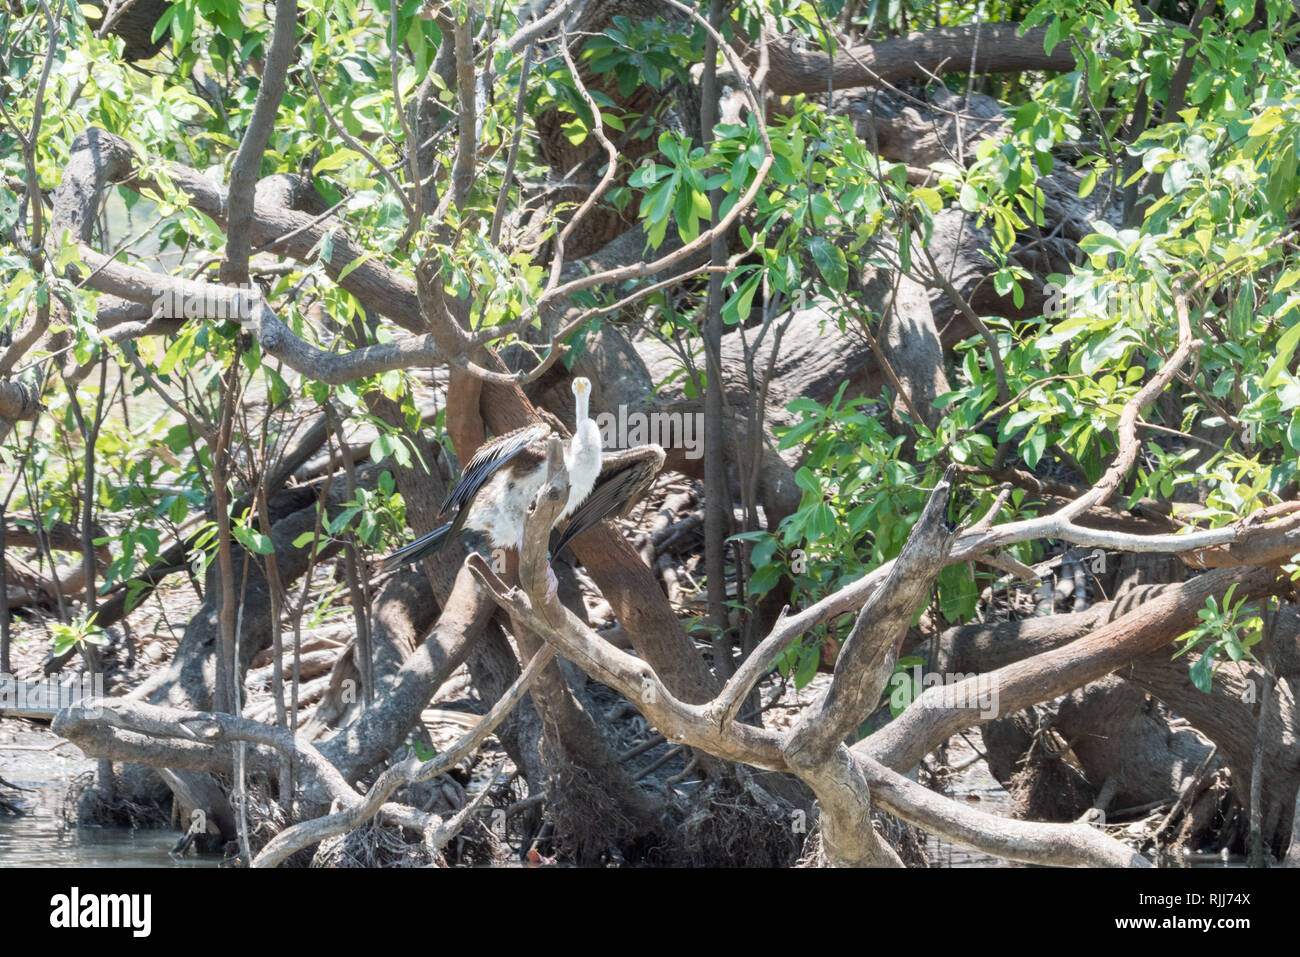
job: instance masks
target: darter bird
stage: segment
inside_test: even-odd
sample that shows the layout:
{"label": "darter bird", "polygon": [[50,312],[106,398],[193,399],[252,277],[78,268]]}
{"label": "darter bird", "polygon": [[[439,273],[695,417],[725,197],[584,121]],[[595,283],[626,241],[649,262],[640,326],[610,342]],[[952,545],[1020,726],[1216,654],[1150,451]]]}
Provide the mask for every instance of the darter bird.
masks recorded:
{"label": "darter bird", "polygon": [[[440,551],[466,527],[482,532],[494,548],[520,547],[528,508],[546,480],[549,427],[538,422],[489,440],[476,452],[449,493],[439,512],[440,518],[455,510],[454,519],[385,557],[380,567],[384,572]],[[576,408],[576,429],[563,454],[569,480],[569,498],[557,521],[568,520],[552,553],[557,556],[569,542],[609,515],[619,511],[626,515],[663,466],[666,453],[656,443],[603,455],[601,434],[589,412],[591,382],[580,376],[572,384]]]}

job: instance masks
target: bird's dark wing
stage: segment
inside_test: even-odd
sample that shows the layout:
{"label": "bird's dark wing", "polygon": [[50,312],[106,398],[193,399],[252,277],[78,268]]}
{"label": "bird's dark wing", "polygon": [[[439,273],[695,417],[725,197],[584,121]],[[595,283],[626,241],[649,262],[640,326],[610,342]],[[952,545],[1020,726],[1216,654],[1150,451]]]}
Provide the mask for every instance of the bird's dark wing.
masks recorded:
{"label": "bird's dark wing", "polygon": [[665,458],[664,450],[659,445],[646,445],[608,455],[603,458],[601,471],[591,492],[569,518],[568,523],[553,552],[557,557],[569,542],[605,518],[621,510],[624,516],[662,468]]}
{"label": "bird's dark wing", "polygon": [[454,509],[464,510],[484,484],[498,468],[509,462],[534,443],[546,439],[551,433],[550,426],[538,423],[506,433],[485,443],[472,458],[450,491],[439,512],[440,517]]}
{"label": "bird's dark wing", "polygon": [[426,534],[384,558],[378,569],[381,573],[393,570],[403,565],[420,560],[442,549],[453,529],[453,525],[449,523]]}

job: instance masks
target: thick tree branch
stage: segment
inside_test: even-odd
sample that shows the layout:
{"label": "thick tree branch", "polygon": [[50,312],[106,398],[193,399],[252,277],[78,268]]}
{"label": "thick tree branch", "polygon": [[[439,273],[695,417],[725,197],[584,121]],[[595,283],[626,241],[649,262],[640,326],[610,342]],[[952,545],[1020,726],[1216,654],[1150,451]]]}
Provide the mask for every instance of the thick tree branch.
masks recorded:
{"label": "thick tree branch", "polygon": [[232,165],[228,205],[227,260],[223,267],[223,279],[236,282],[247,281],[256,185],[262,161],[285,90],[287,69],[294,51],[297,27],[297,0],[277,0],[272,39],[265,60],[253,112]]}
{"label": "thick tree branch", "polygon": [[879,700],[909,625],[928,600],[934,579],[943,568],[957,530],[948,520],[954,470],[950,468],[946,477],[937,484],[884,584],[866,602],[837,659],[831,685],[820,701],[803,714],[782,746],[788,762],[803,769],[824,764],[842,740],[854,731]]}
{"label": "thick tree branch", "polygon": [[[952,27],[941,27],[903,37],[885,39],[839,51],[832,57],[821,51],[798,51],[789,40],[768,39],[769,70],[768,85],[772,92],[782,96],[885,84],[908,79],[926,80],[935,74],[972,71],[976,74],[1030,71],[1070,72],[1077,68],[1075,58],[1068,42],[1060,42],[1049,52],[1044,52],[1047,27],[1032,27],[1021,35],[1019,23],[994,23]],[[745,51],[747,62],[758,63],[757,46]]]}
{"label": "thick tree branch", "polygon": [[1006,715],[1065,693],[1112,672],[1128,662],[1166,644],[1196,624],[1198,612],[1210,596],[1221,599],[1229,586],[1236,584],[1235,597],[1257,598],[1274,591],[1280,580],[1276,568],[1217,569],[1170,589],[1123,617],[1100,627],[1084,638],[958,683],[926,689],[899,717],[853,747],[856,753],[866,755],[895,770],[905,771],[915,766],[924,755],[955,733],[990,719],[989,706]]}

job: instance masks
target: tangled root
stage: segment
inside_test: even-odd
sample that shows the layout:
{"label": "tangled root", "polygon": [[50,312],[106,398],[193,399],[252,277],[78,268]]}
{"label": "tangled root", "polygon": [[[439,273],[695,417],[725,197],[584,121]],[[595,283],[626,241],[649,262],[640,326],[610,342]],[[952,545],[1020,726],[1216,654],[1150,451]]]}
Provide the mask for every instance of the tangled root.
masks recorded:
{"label": "tangled root", "polygon": [[787,801],[767,793],[745,770],[708,780],[682,805],[670,810],[655,833],[634,836],[633,823],[615,807],[582,769],[568,766],[551,781],[542,835],[553,835],[543,852],[584,863],[620,863],[625,861],[658,866],[788,867],[800,856],[810,824],[804,811]]}
{"label": "tangled root", "polygon": [[520,814],[511,814],[509,809],[525,795],[516,791],[524,789],[523,778],[514,777],[493,788],[476,814],[472,816],[442,852],[448,866],[484,866],[498,864],[510,859],[515,849],[526,850],[525,840],[518,827],[525,822]]}
{"label": "tangled root", "polygon": [[761,789],[746,772],[737,777],[729,775],[705,783],[686,817],[676,829],[670,847],[657,848],[651,856],[650,863],[685,866],[788,867],[797,860],[805,844],[809,825],[805,811]]}
{"label": "tangled root", "polygon": [[432,854],[422,840],[412,840],[404,828],[384,824],[373,819],[345,834],[326,839],[319,844],[311,862],[312,867],[366,868],[381,867],[425,867],[442,865],[441,855]]}
{"label": "tangled root", "polygon": [[484,821],[471,821],[441,854],[433,851],[422,834],[373,818],[351,831],[322,841],[310,859],[310,867],[366,868],[381,867],[414,868],[499,863],[505,855],[504,846]]}
{"label": "tangled root", "polygon": [[1013,777],[1009,789],[1013,816],[1022,819],[1056,822],[1066,822],[1076,820],[1093,805],[1094,793],[1081,772],[1058,755],[1045,753],[1036,739],[1025,758],[1024,765]]}
{"label": "tangled root", "polygon": [[61,818],[64,825],[69,827],[86,826],[123,826],[133,828],[164,828],[170,825],[170,814],[155,802],[141,803],[119,796],[100,787],[96,770],[87,770],[73,779],[65,792],[61,809]]}
{"label": "tangled root", "polygon": [[803,850],[794,866],[798,868],[811,868],[827,866],[827,860],[824,850],[820,825],[814,827],[813,831],[804,843]]}
{"label": "tangled root", "polygon": [[290,823],[285,809],[272,795],[271,783],[264,775],[250,777],[246,789],[246,815],[249,847],[254,856]]}
{"label": "tangled root", "polygon": [[1178,848],[1195,853],[1218,853],[1225,850],[1231,853],[1246,854],[1249,825],[1249,815],[1237,800],[1231,785],[1231,774],[1226,768],[1219,768],[1180,816],[1169,822],[1165,831],[1160,836],[1162,849],[1167,852]]}
{"label": "tangled root", "polygon": [[883,839],[896,851],[905,866],[922,868],[932,866],[924,848],[925,840],[925,832],[885,811],[873,807],[871,814],[874,826]]}
{"label": "tangled root", "polygon": [[608,793],[597,784],[586,770],[565,761],[548,783],[546,822],[542,833],[549,831],[554,835],[551,843],[552,855],[582,864],[604,863],[621,854],[635,829],[633,823],[610,799]]}
{"label": "tangled root", "polygon": [[[488,806],[481,815],[473,815],[441,852],[435,851],[425,839],[432,834],[386,822],[378,815],[346,833],[327,838],[314,847],[305,848],[283,861],[281,867],[361,867],[440,867],[500,863],[510,851],[493,829],[492,807]],[[249,789],[249,843],[254,855],[290,823],[281,804],[271,799],[268,786]],[[400,790],[393,796],[398,802],[435,813],[445,820],[461,808],[451,804],[442,789],[427,784]],[[488,798],[511,802],[507,788],[500,799],[495,792]]]}

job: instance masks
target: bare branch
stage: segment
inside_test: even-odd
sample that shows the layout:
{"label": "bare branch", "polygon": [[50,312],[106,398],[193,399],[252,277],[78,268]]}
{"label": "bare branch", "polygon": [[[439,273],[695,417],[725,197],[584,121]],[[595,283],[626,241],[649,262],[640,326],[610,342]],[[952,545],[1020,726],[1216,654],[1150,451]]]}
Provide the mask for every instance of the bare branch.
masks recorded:
{"label": "bare branch", "polygon": [[223,270],[223,280],[239,282],[246,281],[251,243],[251,223],[254,217],[255,189],[263,156],[267,147],[286,85],[286,74],[295,45],[297,26],[297,0],[277,0],[272,39],[266,57],[252,115],[232,165],[228,200],[227,265]]}
{"label": "bare branch", "polygon": [[361,799],[348,797],[343,810],[326,816],[299,823],[281,832],[258,853],[251,866],[260,868],[275,867],[299,850],[324,839],[353,829],[371,818],[382,809],[387,798],[400,787],[431,779],[452,769],[465,757],[473,753],[520,701],[538,674],[554,657],[554,649],[545,647],[535,655],[507,691],[486,715],[450,749],[428,762],[422,762],[414,755],[386,770]]}
{"label": "bare branch", "polygon": [[831,685],[819,703],[805,711],[782,746],[788,761],[800,769],[825,764],[841,741],[852,732],[878,702],[909,625],[927,600],[934,580],[944,566],[957,531],[947,520],[953,471],[952,467],[936,486],[885,582],[864,606],[837,659]]}

